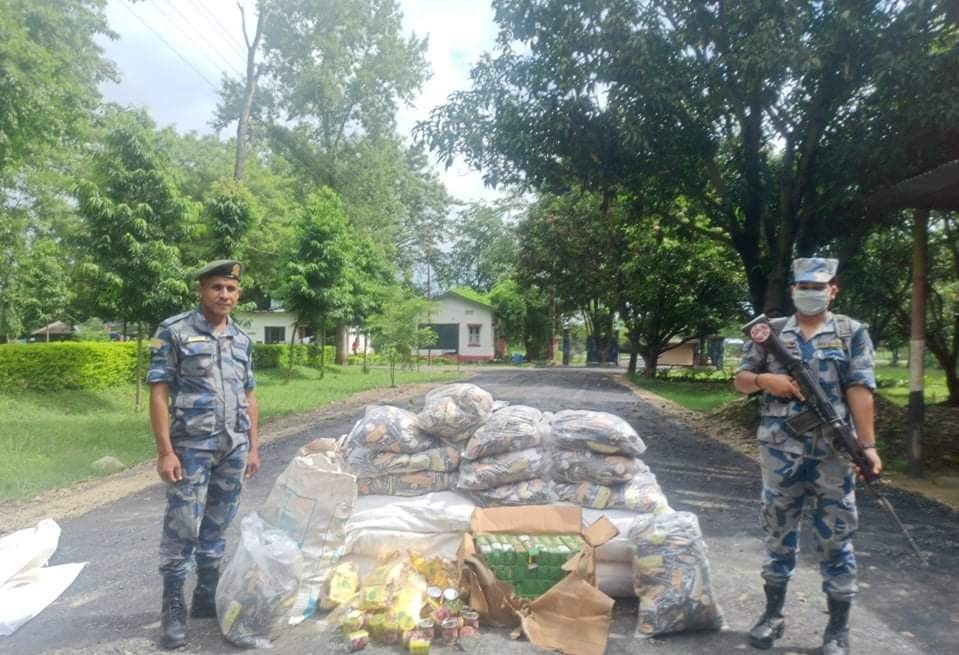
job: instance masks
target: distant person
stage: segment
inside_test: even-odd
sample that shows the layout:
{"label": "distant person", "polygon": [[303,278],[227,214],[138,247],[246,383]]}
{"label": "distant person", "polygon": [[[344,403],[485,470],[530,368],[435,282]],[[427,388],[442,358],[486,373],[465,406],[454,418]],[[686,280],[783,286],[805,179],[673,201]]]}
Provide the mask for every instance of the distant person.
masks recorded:
{"label": "distant person", "polygon": [[[850,462],[835,445],[829,428],[819,427],[799,435],[788,432],[785,421],[806,409],[798,384],[763,347],[747,339],[734,382],[738,392],[762,394],[758,435],[763,483],[761,523],[766,535],[766,560],[761,571],[765,582],[766,609],[748,636],[752,646],[766,650],[783,634],[786,587],[795,570],[803,508],[807,496],[814,502],[814,532],[830,618],[823,635],[823,655],[849,654],[848,618],[852,600],[857,592],[857,567],[851,539],[858,526],[854,474]],[[883,466],[875,447],[874,406],[875,373],[873,347],[865,325],[827,309],[838,293],[835,259],[807,258],[793,261],[794,281],[791,292],[796,313],[785,319],[773,319],[773,326],[787,350],[805,360],[841,417],[851,417],[851,425],[877,475]]]}
{"label": "distant person", "polygon": [[195,566],[198,575],[189,615],[194,618],[216,618],[215,595],[224,548],[224,535],[236,513],[245,476],[252,477],[260,468],[257,430],[258,412],[252,363],[252,341],[229,316],[240,296],[241,263],[229,259],[212,262],[197,272],[199,307],[162,321],[150,343],[151,365],[146,379],[150,385],[150,417],[158,455],[157,470],[166,487],[167,502],[160,547],[160,573],[163,578],[161,646],[170,650],[186,644],[186,611],[183,588],[187,574]]}
{"label": "distant person", "polygon": [[360,340],[359,335],[356,335],[352,343],[352,351],[354,356],[358,354],[360,344]]}

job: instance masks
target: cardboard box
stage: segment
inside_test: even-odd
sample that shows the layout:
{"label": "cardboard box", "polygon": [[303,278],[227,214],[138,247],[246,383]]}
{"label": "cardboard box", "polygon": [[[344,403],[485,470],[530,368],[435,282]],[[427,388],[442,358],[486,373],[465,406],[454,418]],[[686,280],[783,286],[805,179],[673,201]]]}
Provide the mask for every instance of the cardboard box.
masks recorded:
{"label": "cardboard box", "polygon": [[545,593],[532,600],[520,599],[509,584],[498,580],[478,555],[471,534],[466,534],[458,555],[464,572],[464,581],[470,592],[470,604],[480,615],[481,621],[495,626],[519,628],[512,635],[517,638],[521,632],[535,645],[573,655],[602,655],[606,648],[614,600],[596,589],[595,549],[617,535],[619,531],[603,516],[583,531],[581,507],[573,505],[559,505],[475,509],[471,521],[471,533],[532,534],[580,534],[587,545],[562,566],[569,574]]}

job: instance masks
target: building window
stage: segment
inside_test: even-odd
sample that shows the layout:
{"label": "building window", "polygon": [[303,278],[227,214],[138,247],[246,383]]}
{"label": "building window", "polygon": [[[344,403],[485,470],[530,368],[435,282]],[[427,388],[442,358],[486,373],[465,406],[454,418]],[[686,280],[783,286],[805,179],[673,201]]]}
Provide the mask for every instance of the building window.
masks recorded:
{"label": "building window", "polygon": [[480,346],[480,335],[481,325],[475,324],[469,324],[468,327],[468,346],[472,347],[476,347]]}
{"label": "building window", "polygon": [[285,327],[264,327],[264,342],[267,344],[285,343]]}
{"label": "building window", "polygon": [[464,311],[464,315],[472,315],[474,314],[474,310],[470,309]]}

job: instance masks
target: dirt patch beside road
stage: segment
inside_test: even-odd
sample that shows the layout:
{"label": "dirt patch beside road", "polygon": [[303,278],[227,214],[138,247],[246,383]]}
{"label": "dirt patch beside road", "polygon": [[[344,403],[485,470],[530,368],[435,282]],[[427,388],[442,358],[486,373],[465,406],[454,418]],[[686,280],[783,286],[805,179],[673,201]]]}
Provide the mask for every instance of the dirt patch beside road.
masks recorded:
{"label": "dirt patch beside road", "polygon": [[[111,476],[83,481],[63,488],[46,491],[26,501],[0,506],[0,535],[34,525],[43,518],[61,519],[79,516],[115,500],[140,491],[158,482],[154,461],[150,460]],[[438,383],[431,382],[405,385],[396,388],[374,389],[361,392],[317,409],[266,421],[261,428],[261,443],[268,443],[302,431],[307,427],[325,418],[370,404],[390,403],[395,404],[423,394]]]}

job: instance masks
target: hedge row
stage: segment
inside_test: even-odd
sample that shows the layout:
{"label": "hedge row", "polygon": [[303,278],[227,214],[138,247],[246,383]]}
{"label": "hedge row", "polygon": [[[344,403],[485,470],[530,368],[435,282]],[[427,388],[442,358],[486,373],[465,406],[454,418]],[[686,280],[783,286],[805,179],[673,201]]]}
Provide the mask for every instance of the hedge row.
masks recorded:
{"label": "hedge row", "polygon": [[657,370],[656,378],[663,380],[687,382],[712,383],[731,383],[734,377],[734,372],[727,370],[719,370],[712,368],[696,368],[674,367]]}
{"label": "hedge row", "polygon": [[12,344],[0,346],[0,390],[23,390],[56,391],[66,389],[98,389],[130,382],[135,374],[136,343],[62,342],[45,344]]}
{"label": "hedge row", "polygon": [[[0,345],[0,391],[32,390],[45,391],[57,391],[67,389],[99,389],[135,381],[136,370],[136,342],[59,342],[57,343]],[[254,344],[254,368],[261,369],[284,367],[289,365],[289,345]],[[319,366],[319,348],[306,345],[295,345],[295,364],[303,366]],[[144,375],[149,364],[149,351],[145,340],[143,341]],[[326,346],[326,362],[333,365],[335,352],[333,346]]]}

